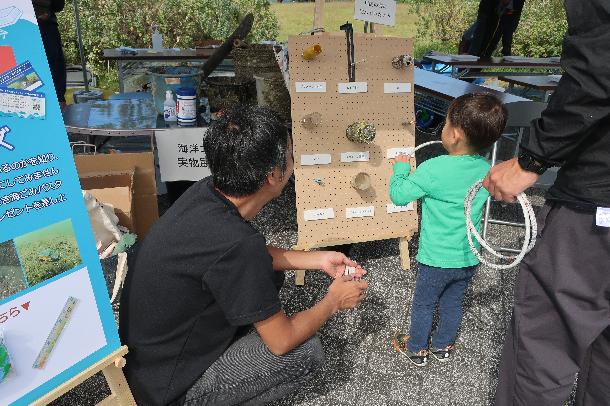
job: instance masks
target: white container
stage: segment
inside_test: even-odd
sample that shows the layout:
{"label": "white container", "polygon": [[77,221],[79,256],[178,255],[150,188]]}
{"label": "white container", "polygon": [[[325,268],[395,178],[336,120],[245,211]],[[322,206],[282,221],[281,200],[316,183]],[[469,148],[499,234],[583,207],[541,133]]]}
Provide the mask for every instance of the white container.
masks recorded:
{"label": "white container", "polygon": [[155,26],[153,29],[152,38],[152,46],[153,50],[162,50],[163,48],[163,43],[162,36],[158,30],[159,29]]}
{"label": "white container", "polygon": [[176,91],[177,97],[176,109],[177,115],[177,119],[179,124],[187,125],[191,125],[196,123],[197,108],[196,91],[192,88],[180,88]]}
{"label": "white container", "polygon": [[164,120],[167,122],[174,122],[177,120],[176,107],[176,103],[174,100],[173,95],[171,90],[166,90],[166,98],[164,102],[163,112]]}

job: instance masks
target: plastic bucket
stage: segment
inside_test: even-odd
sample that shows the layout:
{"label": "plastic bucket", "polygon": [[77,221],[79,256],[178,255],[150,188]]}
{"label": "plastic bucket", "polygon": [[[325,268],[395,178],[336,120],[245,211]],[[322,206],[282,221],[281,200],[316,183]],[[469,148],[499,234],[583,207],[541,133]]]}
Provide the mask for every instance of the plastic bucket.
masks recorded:
{"label": "plastic bucket", "polygon": [[152,79],[152,92],[155,104],[158,114],[163,114],[163,105],[165,100],[166,90],[171,90],[175,99],[176,91],[180,88],[195,88],[198,96],[203,72],[200,69],[191,67],[161,67],[151,69],[149,73]]}
{"label": "plastic bucket", "polygon": [[286,87],[282,73],[278,72],[271,72],[267,73],[262,73],[253,75],[256,82],[257,99],[258,105],[268,107],[280,114],[280,116],[286,120],[290,120],[290,111],[291,107],[290,100],[290,95]]}

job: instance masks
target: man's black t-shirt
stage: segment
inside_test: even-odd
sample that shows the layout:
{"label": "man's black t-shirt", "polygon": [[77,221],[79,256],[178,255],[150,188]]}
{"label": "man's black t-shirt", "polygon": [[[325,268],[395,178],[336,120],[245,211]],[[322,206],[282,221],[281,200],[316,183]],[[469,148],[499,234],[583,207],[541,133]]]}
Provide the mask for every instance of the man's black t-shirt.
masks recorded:
{"label": "man's black t-shirt", "polygon": [[153,227],[139,249],[134,266],[129,270],[121,301],[120,318],[120,333],[123,343],[129,346],[126,370],[127,379],[139,405],[164,405],[179,400],[209,366],[215,361],[244,330],[253,323],[267,319],[281,309],[278,292],[283,280],[283,273],[273,271],[272,259],[267,250],[264,237],[241,217],[236,207],[216,191],[209,177],[193,185],[166,213]]}

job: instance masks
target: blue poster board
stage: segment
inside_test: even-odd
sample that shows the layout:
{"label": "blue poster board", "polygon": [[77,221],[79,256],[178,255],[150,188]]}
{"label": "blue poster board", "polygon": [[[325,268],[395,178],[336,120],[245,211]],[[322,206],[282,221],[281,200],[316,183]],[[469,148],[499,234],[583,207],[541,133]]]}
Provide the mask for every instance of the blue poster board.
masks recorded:
{"label": "blue poster board", "polygon": [[120,345],[116,326],[67,136],[33,8],[30,0],[3,0],[0,5],[0,405],[22,405],[34,401],[116,350]]}

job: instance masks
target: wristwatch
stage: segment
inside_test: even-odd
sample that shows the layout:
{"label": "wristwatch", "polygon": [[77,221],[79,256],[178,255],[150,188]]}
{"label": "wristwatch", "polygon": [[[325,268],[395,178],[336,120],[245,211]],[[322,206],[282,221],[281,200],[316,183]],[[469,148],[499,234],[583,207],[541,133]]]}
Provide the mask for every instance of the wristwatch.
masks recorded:
{"label": "wristwatch", "polygon": [[521,152],[518,157],[518,162],[521,168],[527,171],[532,172],[538,175],[542,175],[548,168],[547,166],[543,164],[538,161],[533,157],[527,153]]}

